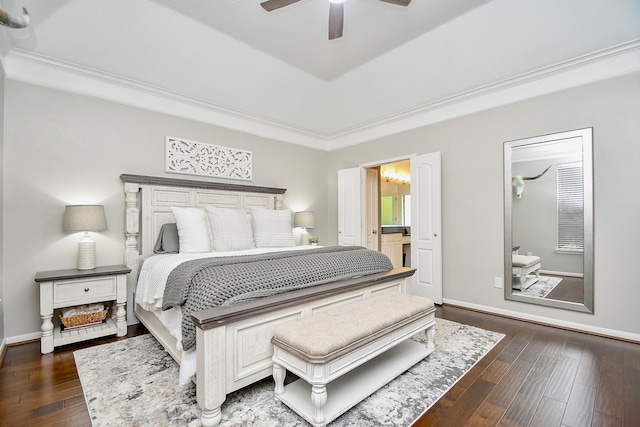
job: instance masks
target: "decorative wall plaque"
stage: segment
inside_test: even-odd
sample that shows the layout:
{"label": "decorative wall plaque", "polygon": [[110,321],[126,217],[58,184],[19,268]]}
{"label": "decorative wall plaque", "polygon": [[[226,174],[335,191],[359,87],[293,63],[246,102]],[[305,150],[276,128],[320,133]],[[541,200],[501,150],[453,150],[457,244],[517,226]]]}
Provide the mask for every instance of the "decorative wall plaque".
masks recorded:
{"label": "decorative wall plaque", "polygon": [[172,173],[194,175],[252,181],[252,153],[248,151],[171,137],[166,137],[166,151],[165,172]]}

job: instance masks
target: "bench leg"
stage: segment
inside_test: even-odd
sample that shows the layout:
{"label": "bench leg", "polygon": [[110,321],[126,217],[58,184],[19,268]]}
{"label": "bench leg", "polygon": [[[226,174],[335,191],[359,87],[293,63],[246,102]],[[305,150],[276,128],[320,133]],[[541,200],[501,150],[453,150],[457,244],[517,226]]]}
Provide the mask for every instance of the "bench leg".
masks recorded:
{"label": "bench leg", "polygon": [[314,413],[313,420],[316,425],[324,425],[325,421],[324,407],[326,403],[327,399],[326,385],[313,385],[312,387],[311,400],[313,404],[314,408]]}
{"label": "bench leg", "polygon": [[513,278],[513,288],[516,289],[520,289],[522,290],[526,281],[526,274],[524,275],[514,275]]}
{"label": "bench leg", "polygon": [[279,364],[274,362],[273,367],[273,376],[275,384],[275,389],[274,391],[275,395],[280,395],[284,394],[284,381],[286,374],[286,370],[283,366]]}

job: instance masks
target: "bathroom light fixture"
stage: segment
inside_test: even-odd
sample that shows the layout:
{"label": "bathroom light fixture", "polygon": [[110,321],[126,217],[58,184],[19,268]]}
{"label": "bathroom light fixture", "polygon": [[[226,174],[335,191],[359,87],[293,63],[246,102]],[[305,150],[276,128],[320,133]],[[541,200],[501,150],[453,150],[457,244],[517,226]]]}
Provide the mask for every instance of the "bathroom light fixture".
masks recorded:
{"label": "bathroom light fixture", "polygon": [[410,183],[410,176],[396,173],[392,172],[386,172],[383,176],[386,182],[390,182],[392,181],[398,183],[405,184],[405,185]]}

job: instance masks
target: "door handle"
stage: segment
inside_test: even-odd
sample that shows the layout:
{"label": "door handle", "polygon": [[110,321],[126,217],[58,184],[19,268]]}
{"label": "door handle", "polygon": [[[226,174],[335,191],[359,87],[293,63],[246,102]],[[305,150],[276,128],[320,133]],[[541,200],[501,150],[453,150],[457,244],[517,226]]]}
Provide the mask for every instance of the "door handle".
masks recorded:
{"label": "door handle", "polygon": [[373,235],[377,234],[377,230],[372,230],[372,234],[375,234]]}

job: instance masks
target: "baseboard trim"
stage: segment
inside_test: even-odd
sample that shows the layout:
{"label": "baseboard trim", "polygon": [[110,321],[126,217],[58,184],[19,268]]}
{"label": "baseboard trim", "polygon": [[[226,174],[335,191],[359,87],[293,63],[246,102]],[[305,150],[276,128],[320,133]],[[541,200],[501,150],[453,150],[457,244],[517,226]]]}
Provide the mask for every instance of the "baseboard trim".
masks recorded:
{"label": "baseboard trim", "polygon": [[[556,319],[517,312],[450,299],[443,298],[443,304],[449,306],[462,308],[495,315],[557,328],[620,340],[633,343],[640,344],[640,335],[606,328],[601,328],[573,322],[564,321]],[[5,338],[0,345],[0,361],[3,361],[7,346],[16,344],[20,344],[41,339],[41,332],[27,334]],[[130,323],[132,324],[139,323],[139,321]]]}
{"label": "baseboard trim", "polygon": [[7,337],[6,340],[7,345],[15,345],[33,341],[38,340],[40,340],[41,336],[41,332],[36,332],[32,333],[11,337]]}
{"label": "baseboard trim", "polygon": [[595,327],[594,326],[560,320],[546,317],[527,314],[486,306],[460,301],[448,299],[443,299],[443,304],[449,306],[467,309],[480,312],[523,321],[556,328],[619,340],[636,344],[640,344],[640,335],[632,333],[605,328]]}
{"label": "baseboard trim", "polygon": [[3,365],[6,354],[7,347],[6,340],[4,337],[0,343],[0,367]]}

